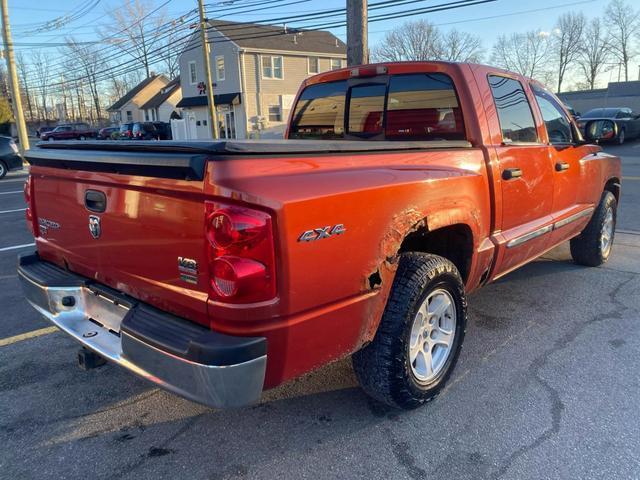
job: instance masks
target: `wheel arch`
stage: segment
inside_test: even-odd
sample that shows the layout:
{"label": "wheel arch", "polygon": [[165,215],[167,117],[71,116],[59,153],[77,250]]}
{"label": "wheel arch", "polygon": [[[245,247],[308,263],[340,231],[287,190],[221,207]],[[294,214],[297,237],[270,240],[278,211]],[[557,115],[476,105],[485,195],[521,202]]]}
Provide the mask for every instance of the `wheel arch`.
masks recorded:
{"label": "wheel arch", "polygon": [[615,197],[617,202],[619,203],[621,191],[621,183],[620,179],[616,177],[611,177],[613,178],[608,179],[604,187],[604,191],[608,191],[612,193]]}
{"label": "wheel arch", "polygon": [[401,244],[398,253],[415,252],[431,253],[449,259],[456,267],[465,283],[470,275],[473,256],[474,244],[473,230],[467,223],[456,223],[430,230],[428,224],[424,224],[406,235]]}

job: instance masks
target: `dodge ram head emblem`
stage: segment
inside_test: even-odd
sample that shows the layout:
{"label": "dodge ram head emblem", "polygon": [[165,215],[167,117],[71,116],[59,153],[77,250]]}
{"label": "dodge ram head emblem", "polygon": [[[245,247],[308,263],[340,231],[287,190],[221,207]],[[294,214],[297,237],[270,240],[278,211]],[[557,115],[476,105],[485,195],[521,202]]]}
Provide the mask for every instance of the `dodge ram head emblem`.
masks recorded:
{"label": "dodge ram head emblem", "polygon": [[318,228],[312,230],[308,230],[302,233],[298,239],[299,242],[310,242],[327,238],[334,236],[340,235],[346,232],[346,229],[343,224],[337,224],[334,226],[329,226]]}
{"label": "dodge ram head emblem", "polygon": [[101,234],[101,230],[100,217],[94,215],[90,215],[89,218],[89,230],[91,234],[91,235],[94,239],[98,239],[99,238]]}

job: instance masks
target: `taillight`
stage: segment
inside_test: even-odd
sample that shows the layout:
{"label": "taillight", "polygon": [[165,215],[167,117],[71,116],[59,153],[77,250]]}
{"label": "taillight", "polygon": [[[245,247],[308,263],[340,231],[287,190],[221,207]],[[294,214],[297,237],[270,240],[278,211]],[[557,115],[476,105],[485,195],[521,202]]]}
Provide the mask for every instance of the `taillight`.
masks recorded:
{"label": "taillight", "polygon": [[34,231],[33,218],[32,206],[31,202],[32,196],[32,192],[31,175],[28,175],[23,187],[24,198],[27,206],[25,212],[27,227],[31,233],[35,235]]}
{"label": "taillight", "polygon": [[213,202],[206,202],[206,226],[205,230],[209,262],[211,296],[221,302],[239,304],[253,303],[271,300],[276,296],[275,261],[272,218],[268,213],[244,207],[227,205]]}

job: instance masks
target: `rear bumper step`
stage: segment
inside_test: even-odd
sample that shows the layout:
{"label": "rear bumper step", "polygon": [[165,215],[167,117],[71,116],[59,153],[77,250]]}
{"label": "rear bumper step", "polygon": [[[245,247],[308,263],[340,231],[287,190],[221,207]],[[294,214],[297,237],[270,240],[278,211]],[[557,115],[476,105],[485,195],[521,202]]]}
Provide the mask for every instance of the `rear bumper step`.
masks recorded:
{"label": "rear bumper step", "polygon": [[216,408],[237,407],[255,403],[260,399],[266,368],[266,339],[262,337],[236,337],[218,333],[145,304],[83,277],[73,274],[40,259],[37,254],[19,256],[18,274],[27,299],[36,310],[55,325],[85,346],[107,359],[167,390],[194,401]]}

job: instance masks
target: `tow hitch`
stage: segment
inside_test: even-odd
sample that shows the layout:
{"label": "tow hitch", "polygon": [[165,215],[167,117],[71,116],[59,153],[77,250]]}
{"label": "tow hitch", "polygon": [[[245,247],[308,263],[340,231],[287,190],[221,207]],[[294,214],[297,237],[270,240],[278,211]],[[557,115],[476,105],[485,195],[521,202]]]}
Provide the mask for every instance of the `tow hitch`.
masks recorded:
{"label": "tow hitch", "polygon": [[84,370],[91,370],[99,367],[105,364],[106,360],[101,356],[90,350],[84,347],[81,347],[78,352],[78,366]]}

